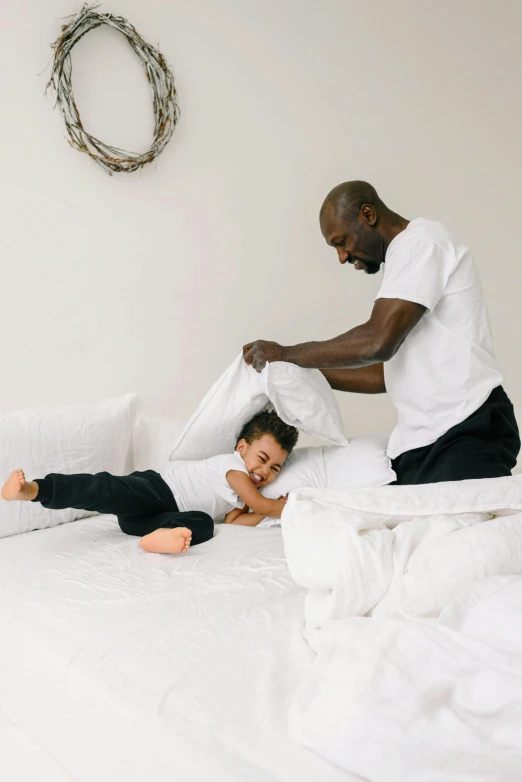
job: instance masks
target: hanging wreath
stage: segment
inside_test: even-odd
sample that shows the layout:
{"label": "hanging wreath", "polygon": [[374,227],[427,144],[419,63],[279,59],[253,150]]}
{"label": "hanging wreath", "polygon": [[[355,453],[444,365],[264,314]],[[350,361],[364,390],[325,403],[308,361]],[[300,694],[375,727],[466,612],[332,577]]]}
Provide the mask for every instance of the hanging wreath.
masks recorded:
{"label": "hanging wreath", "polygon": [[[132,172],[151,162],[159,156],[171,138],[179,117],[179,111],[173,75],[161,53],[143,39],[125,18],[107,13],[103,14],[96,12],[97,5],[89,6],[85,4],[79,13],[67,24],[62,26],[61,36],[52,45],[54,52],[51,78],[47,86],[53,88],[58,106],[64,119],[69,143],[78,150],[86,153],[109,173],[116,172]],[[153,142],[148,151],[142,154],[132,153],[104,143],[84,129],[73,94],[71,52],[74,46],[85,34],[102,25],[108,25],[124,35],[144,67],[152,91],[155,125]]]}

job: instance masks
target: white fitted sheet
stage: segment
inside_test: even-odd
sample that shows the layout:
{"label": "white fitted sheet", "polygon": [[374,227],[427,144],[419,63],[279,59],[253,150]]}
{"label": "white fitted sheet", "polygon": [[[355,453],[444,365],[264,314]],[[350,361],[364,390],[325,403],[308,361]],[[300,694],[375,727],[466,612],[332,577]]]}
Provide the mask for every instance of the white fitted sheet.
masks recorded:
{"label": "white fitted sheet", "polygon": [[63,769],[55,759],[9,719],[6,715],[0,712],[0,767],[2,778],[11,782],[78,782],[76,778]]}
{"label": "white fitted sheet", "polygon": [[0,540],[0,709],[79,782],[166,782],[208,779],[214,782],[339,782],[358,779],[304,749],[288,737],[287,714],[298,685],[313,664],[313,654],[302,637],[304,589],[293,582],[286,567],[280,530],[219,525],[214,539],[179,557],[144,554],[135,538],[124,536],[111,516],[101,516]]}

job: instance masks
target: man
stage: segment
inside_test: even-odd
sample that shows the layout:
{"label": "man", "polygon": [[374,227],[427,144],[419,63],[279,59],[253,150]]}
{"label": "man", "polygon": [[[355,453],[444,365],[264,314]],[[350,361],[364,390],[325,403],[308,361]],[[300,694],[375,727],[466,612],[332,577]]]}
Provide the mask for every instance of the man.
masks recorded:
{"label": "man", "polygon": [[382,266],[385,274],[368,321],[333,339],[284,347],[274,342],[258,341],[244,346],[245,360],[260,372],[267,361],[289,361],[304,367],[320,368],[333,389],[363,393],[389,393],[399,417],[387,449],[399,484],[414,484],[511,475],[520,447],[520,438],[512,404],[501,386],[503,378],[495,356],[483,293],[472,254],[442,224],[420,218],[409,221],[387,208],[371,185],[357,180],[336,186],[327,196],[320,211],[320,228],[327,243],[336,249],[340,262],[374,275]]}

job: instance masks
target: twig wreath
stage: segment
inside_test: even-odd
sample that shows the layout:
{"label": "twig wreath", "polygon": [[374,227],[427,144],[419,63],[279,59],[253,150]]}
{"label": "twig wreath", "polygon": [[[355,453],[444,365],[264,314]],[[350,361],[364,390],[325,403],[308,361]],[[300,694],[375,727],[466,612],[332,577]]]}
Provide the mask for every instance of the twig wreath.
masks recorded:
{"label": "twig wreath", "polygon": [[[61,35],[52,46],[54,50],[51,78],[47,86],[53,88],[58,106],[64,119],[69,143],[78,150],[86,153],[109,173],[116,172],[133,172],[154,160],[163,150],[171,138],[179,117],[179,110],[173,75],[161,53],[143,39],[129,22],[123,17],[95,12],[99,5],[84,5],[72,21],[62,27]],[[142,154],[133,153],[106,144],[90,134],[84,129],[73,95],[71,50],[85,34],[102,25],[108,25],[124,35],[145,69],[146,75],[152,90],[155,125],[153,142],[148,151]]]}

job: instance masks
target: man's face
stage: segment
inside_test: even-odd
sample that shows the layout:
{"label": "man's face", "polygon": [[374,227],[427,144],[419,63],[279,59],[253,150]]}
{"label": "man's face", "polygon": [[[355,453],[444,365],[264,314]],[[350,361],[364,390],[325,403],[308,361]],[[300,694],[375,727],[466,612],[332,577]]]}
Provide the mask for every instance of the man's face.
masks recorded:
{"label": "man's face", "polygon": [[353,265],[356,270],[364,270],[368,275],[377,273],[385,259],[385,248],[383,240],[376,228],[370,225],[365,215],[361,213],[352,222],[338,216],[331,210],[327,210],[321,221],[321,230],[328,245],[335,247],[341,264],[349,263]]}

